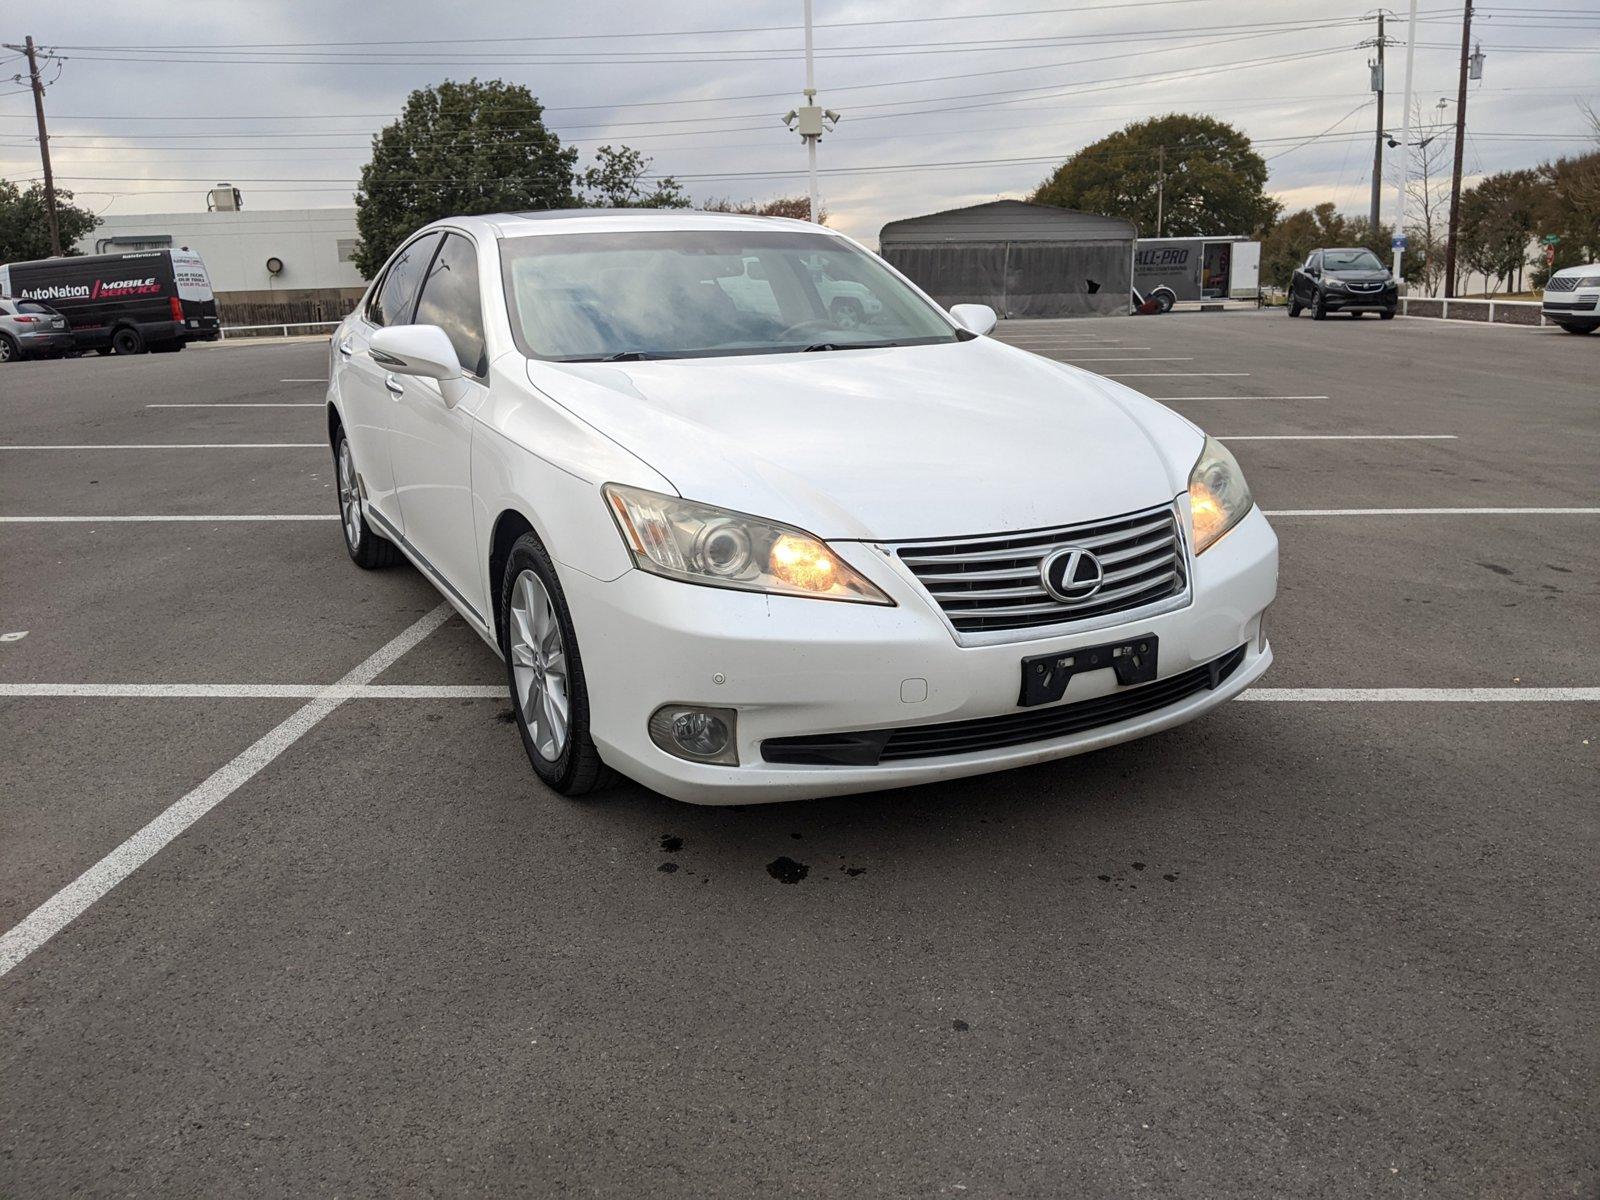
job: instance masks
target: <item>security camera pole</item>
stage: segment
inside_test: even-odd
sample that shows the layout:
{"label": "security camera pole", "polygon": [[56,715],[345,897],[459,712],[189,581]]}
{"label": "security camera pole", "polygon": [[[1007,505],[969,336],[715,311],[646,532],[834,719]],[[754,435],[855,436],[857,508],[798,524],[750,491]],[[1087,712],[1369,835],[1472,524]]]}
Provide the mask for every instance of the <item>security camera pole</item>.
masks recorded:
{"label": "security camera pole", "polygon": [[840,117],[838,112],[821,108],[815,104],[816,92],[814,74],[812,0],[804,0],[805,68],[804,106],[789,112],[783,119],[786,125],[801,136],[808,148],[809,212],[810,220],[816,223],[820,209],[817,178],[817,145],[823,133],[833,129]]}

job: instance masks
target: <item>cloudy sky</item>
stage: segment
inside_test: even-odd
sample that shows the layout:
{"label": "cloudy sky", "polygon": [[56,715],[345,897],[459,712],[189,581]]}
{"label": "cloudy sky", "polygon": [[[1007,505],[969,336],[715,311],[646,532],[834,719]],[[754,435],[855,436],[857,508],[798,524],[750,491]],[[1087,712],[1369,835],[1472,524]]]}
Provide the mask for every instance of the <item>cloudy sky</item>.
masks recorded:
{"label": "cloudy sky", "polygon": [[[494,77],[526,84],[547,107],[546,122],[586,155],[605,142],[637,146],[697,197],[759,198],[804,192],[805,150],[779,122],[803,87],[801,0],[552,3],[305,0],[226,0],[220,3],[20,4],[0,12],[0,43],[31,36],[61,57],[46,64],[47,100],[57,180],[98,212],[201,211],[207,185],[226,179],[243,189],[250,210],[346,205],[373,132],[393,116],[409,90],[447,78]],[[1170,111],[1205,113],[1241,126],[1269,159],[1272,192],[1294,207],[1331,199],[1351,213],[1367,208],[1374,115],[1364,42],[1375,34],[1368,0],[815,0],[819,99],[845,116],[821,147],[821,188],[835,225],[872,243],[884,221],[1028,191],[1068,153],[1129,121]],[[1590,128],[1580,104],[1600,107],[1600,10],[1592,0],[1498,0],[1479,7],[1474,27],[1487,58],[1483,81],[1470,85],[1468,177],[1585,149]],[[1421,0],[1414,94],[1426,122],[1452,120],[1461,15],[1459,0]],[[23,64],[0,49],[0,175],[22,182],[39,176],[30,96],[8,77]],[[1388,125],[1397,130],[1405,49],[1390,47]],[[1404,38],[1404,5],[1389,34]]]}

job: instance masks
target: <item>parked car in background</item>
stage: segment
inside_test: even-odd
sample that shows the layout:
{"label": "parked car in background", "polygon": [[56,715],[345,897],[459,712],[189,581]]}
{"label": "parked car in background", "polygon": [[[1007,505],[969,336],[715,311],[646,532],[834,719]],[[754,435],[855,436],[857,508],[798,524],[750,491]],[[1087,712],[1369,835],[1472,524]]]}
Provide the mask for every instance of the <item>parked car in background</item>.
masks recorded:
{"label": "parked car in background", "polygon": [[1297,318],[1303,310],[1309,309],[1314,319],[1322,319],[1330,313],[1343,312],[1356,316],[1368,312],[1377,313],[1383,319],[1393,319],[1398,305],[1398,288],[1392,274],[1371,251],[1364,248],[1325,248],[1312,251],[1303,265],[1295,270],[1288,288],[1288,316]]}
{"label": "parked car in background", "polygon": [[1544,317],[1567,332],[1580,335],[1590,333],[1600,327],[1600,262],[1565,268],[1554,273],[1545,285],[1541,308]]}
{"label": "parked car in background", "polygon": [[[997,317],[984,305],[941,307],[851,239],[802,221],[619,209],[452,218],[424,228],[398,249],[331,342],[327,416],[346,551],[365,569],[409,558],[504,661],[513,714],[535,774],[562,794],[589,792],[610,768],[677,799],[716,804],[847,794],[955,778],[1066,757],[1171,728],[1223,703],[1261,676],[1273,660],[1262,619],[1277,590],[1277,541],[1228,449],[1169,408],[1107,378],[986,338]],[[870,294],[878,313],[867,328],[840,321],[816,270]]]}
{"label": "parked car in background", "polygon": [[220,336],[220,323],[208,273],[198,254],[185,249],[164,249],[105,255],[62,257],[0,265],[0,293],[51,305],[67,320],[77,349],[120,354],[178,351],[190,340],[214,340]]}
{"label": "parked car in background", "polygon": [[74,350],[74,340],[64,317],[49,306],[30,300],[20,300],[0,294],[0,364],[38,356],[59,356]]}

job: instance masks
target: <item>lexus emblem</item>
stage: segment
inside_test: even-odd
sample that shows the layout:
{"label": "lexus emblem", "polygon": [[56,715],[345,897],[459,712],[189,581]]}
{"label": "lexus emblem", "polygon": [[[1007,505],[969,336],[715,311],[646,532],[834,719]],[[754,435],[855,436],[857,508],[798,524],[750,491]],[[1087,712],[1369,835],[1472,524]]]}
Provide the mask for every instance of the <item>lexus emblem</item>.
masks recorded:
{"label": "lexus emblem", "polygon": [[1099,591],[1104,581],[1104,570],[1099,560],[1091,551],[1078,547],[1064,547],[1053,552],[1044,558],[1040,568],[1043,585],[1050,596],[1063,603],[1074,604],[1087,600]]}

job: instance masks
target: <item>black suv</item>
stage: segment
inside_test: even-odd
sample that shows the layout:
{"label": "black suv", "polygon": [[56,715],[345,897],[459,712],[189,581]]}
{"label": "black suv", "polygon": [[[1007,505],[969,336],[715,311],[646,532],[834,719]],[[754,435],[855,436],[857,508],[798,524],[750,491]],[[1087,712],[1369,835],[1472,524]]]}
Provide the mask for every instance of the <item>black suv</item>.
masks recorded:
{"label": "black suv", "polygon": [[1297,318],[1303,309],[1310,309],[1314,319],[1322,319],[1330,312],[1346,312],[1358,317],[1363,312],[1376,312],[1385,320],[1395,317],[1398,300],[1398,288],[1392,275],[1372,252],[1364,248],[1325,248],[1312,251],[1303,265],[1294,272],[1288,291],[1288,315]]}

